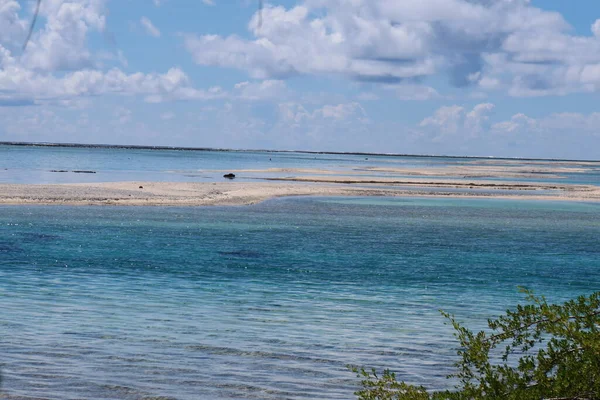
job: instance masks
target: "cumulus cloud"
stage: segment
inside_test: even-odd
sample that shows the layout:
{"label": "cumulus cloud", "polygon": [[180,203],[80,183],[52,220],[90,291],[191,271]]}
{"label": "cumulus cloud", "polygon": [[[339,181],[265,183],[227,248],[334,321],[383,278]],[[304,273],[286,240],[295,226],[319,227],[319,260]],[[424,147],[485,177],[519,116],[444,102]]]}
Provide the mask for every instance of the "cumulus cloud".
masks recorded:
{"label": "cumulus cloud", "polygon": [[458,105],[444,106],[435,111],[433,115],[424,119],[420,122],[419,127],[425,130],[433,141],[441,141],[452,137],[461,139],[465,139],[477,137],[489,127],[489,116],[496,106],[490,103],[482,103],[476,105],[470,110]]}
{"label": "cumulus cloud", "polygon": [[[44,102],[52,102],[58,105],[81,104],[78,98],[107,94],[140,95],[148,102],[159,102],[173,100],[206,100],[224,97],[226,93],[218,87],[203,90],[194,88],[188,76],[179,68],[172,68],[165,73],[126,73],[118,68],[102,68],[105,61],[117,62],[127,67],[127,61],[120,50],[113,52],[101,51],[93,55],[87,48],[88,35],[94,31],[101,32],[105,29],[106,17],[105,0],[45,0],[40,10],[43,23],[33,35],[24,54],[16,56],[28,27],[30,15],[22,12],[18,3],[12,0],[5,0],[0,7],[0,105],[28,105]],[[146,17],[142,17],[141,22],[152,36],[160,36],[159,32]]]}
{"label": "cumulus cloud", "polygon": [[586,158],[591,159],[597,158],[595,150],[600,144],[600,112],[587,114],[579,113],[554,113],[536,118],[531,117],[523,113],[517,113],[508,119],[494,122],[492,120],[495,105],[490,103],[482,103],[470,108],[457,105],[441,107],[429,117],[423,119],[413,134],[417,148],[424,149],[433,154],[508,156],[513,157],[569,158],[576,159]]}
{"label": "cumulus cloud", "polygon": [[152,73],[148,74],[140,73],[127,74],[116,68],[104,71],[88,69],[71,72],[59,77],[46,73],[42,73],[26,69],[9,60],[0,71],[0,92],[15,98],[28,99],[32,101],[56,101],[80,97],[106,94],[145,95],[148,102],[158,102],[170,100],[203,100],[223,97],[225,93],[219,88],[212,88],[206,91],[193,88],[187,75],[180,68],[173,68],[163,74]]}
{"label": "cumulus cloud", "polygon": [[[258,16],[254,16],[250,24],[251,31],[256,35],[256,40],[249,41],[236,36],[223,37],[215,35],[207,35],[201,36],[187,35],[185,39],[186,48],[190,51],[198,64],[242,68],[248,70],[251,76],[258,78],[282,78],[297,74],[324,73],[338,73],[350,75],[358,79],[369,80],[390,79],[394,81],[403,77],[407,78],[432,72],[433,64],[429,59],[421,60],[415,58],[416,54],[423,51],[418,44],[412,44],[409,40],[399,50],[415,60],[395,63],[376,59],[367,55],[354,57],[348,53],[350,44],[341,32],[332,31],[330,24],[323,20],[309,18],[309,8],[300,5],[288,10],[281,6],[275,7],[268,6],[263,11],[263,25],[258,29]],[[364,44],[365,49],[374,43],[371,41]]]}
{"label": "cumulus cloud", "polygon": [[465,108],[454,104],[453,106],[444,106],[435,111],[434,115],[423,119],[419,125],[421,127],[431,127],[445,133],[455,133],[457,132],[464,117]]}
{"label": "cumulus cloud", "polygon": [[197,64],[244,69],[252,77],[262,79],[281,79],[300,74],[336,74],[360,81],[391,83],[409,82],[428,76],[445,74],[454,86],[477,86],[481,90],[503,89],[515,96],[558,94],[582,91],[596,91],[600,89],[600,41],[597,34],[600,29],[600,21],[595,22],[592,29],[596,36],[576,36],[571,33],[570,27],[560,14],[536,8],[527,0],[425,0],[414,2],[387,0],[309,0],[288,9],[282,6],[268,6],[263,9],[262,26],[258,24],[258,13],[249,22],[250,39],[234,36],[185,34],[183,42]]}
{"label": "cumulus cloud", "polygon": [[600,112],[588,113],[555,113],[537,118],[533,118],[521,113],[516,114],[508,120],[497,123],[492,126],[490,133],[495,142],[499,143],[498,150],[502,149],[502,144],[510,144],[510,147],[504,145],[504,153],[517,156],[571,159],[597,159],[597,149],[600,145],[600,133],[598,129],[600,125]]}
{"label": "cumulus cloud", "polygon": [[42,71],[76,70],[83,68],[89,68],[93,66],[92,53],[88,50],[86,40],[89,33],[95,31],[100,32],[104,30],[106,22],[105,0],[48,0],[41,3],[40,14],[46,21],[42,28],[33,34],[26,51],[21,58],[21,62],[29,68]]}
{"label": "cumulus cloud", "polygon": [[509,134],[517,132],[525,131],[530,132],[538,130],[538,125],[536,120],[527,116],[523,113],[519,113],[512,116],[510,120],[500,122],[493,124],[492,129],[494,132],[501,133],[507,133]]}
{"label": "cumulus cloud", "polygon": [[151,20],[144,16],[140,19],[140,22],[142,26],[148,35],[155,37],[160,37],[161,33],[159,29],[155,27],[151,21]]}
{"label": "cumulus cloud", "polygon": [[481,132],[489,122],[489,115],[494,109],[496,105],[489,103],[483,103],[475,106],[471,111],[466,114],[465,119],[465,130],[472,133],[477,134]]}
{"label": "cumulus cloud", "polygon": [[311,107],[307,105],[295,102],[286,102],[278,104],[279,116],[276,122],[269,130],[273,143],[279,143],[278,148],[342,151],[356,151],[360,148],[366,148],[360,145],[365,142],[373,144],[368,134],[371,122],[365,110],[360,103],[354,102],[331,104],[326,104],[319,107]]}
{"label": "cumulus cloud", "polygon": [[19,3],[15,0],[3,0],[2,4],[0,4],[0,43],[11,45],[21,44],[26,35],[27,23],[19,18],[19,14],[21,7]]}
{"label": "cumulus cloud", "polygon": [[499,122],[492,126],[492,132],[500,134],[513,134],[518,135],[547,134],[559,132],[565,136],[575,138],[568,133],[575,131],[582,136],[594,136],[600,138],[600,131],[597,126],[600,126],[600,112],[590,113],[591,114],[573,113],[554,113],[538,119],[532,118],[522,113],[515,114],[510,120]]}

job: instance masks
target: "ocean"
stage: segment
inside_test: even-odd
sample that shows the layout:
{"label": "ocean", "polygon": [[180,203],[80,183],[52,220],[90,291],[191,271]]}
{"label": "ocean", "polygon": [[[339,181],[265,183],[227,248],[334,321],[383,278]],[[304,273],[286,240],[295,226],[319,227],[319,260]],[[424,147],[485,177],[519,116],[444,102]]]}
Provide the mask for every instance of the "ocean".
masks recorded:
{"label": "ocean", "polygon": [[[78,148],[51,146],[9,146],[0,144],[0,183],[47,184],[132,181],[207,182],[222,180],[223,171],[244,170],[236,176],[238,181],[254,181],[266,178],[277,178],[295,176],[319,175],[318,170],[328,170],[344,176],[377,177],[401,179],[412,177],[408,172],[422,169],[439,170],[441,179],[444,168],[469,168],[478,167],[489,168],[510,166],[520,172],[529,171],[535,172],[521,177],[510,177],[510,181],[584,184],[600,185],[600,161],[590,162],[560,162],[548,160],[530,160],[479,158],[338,154],[322,154],[291,152],[156,150],[133,148]],[[491,175],[478,176],[464,176],[471,181],[506,179]],[[551,169],[560,167],[560,173],[547,173],[543,169]],[[73,171],[90,171],[95,173],[73,173]],[[373,169],[388,169],[388,171],[373,171]],[[395,173],[394,168],[404,171]],[[434,174],[428,178],[437,178]]]}
{"label": "ocean", "polygon": [[[555,303],[600,290],[600,203],[477,199],[423,198],[280,198],[249,206],[209,207],[0,206],[0,347],[1,399],[352,399],[359,381],[346,365],[393,369],[400,379],[439,389],[453,386],[444,376],[453,371],[456,343],[439,310],[450,312],[472,329],[484,328],[487,318],[498,315],[524,298],[517,288],[524,285]],[[137,150],[101,151],[108,159],[123,158],[120,164],[97,161],[95,149],[35,149],[40,151],[73,153],[38,165],[4,157],[4,179],[38,183],[47,169],[98,169],[95,179],[102,174],[124,178],[130,170],[148,177],[163,171],[177,159],[175,170],[197,170],[197,155],[147,154],[155,163],[137,160]],[[242,154],[237,162],[235,153],[213,154],[215,164],[248,168],[270,154],[262,153]],[[293,159],[288,162],[306,169],[327,162],[340,166],[345,156],[302,155],[336,160]],[[78,161],[77,151],[95,154],[83,162]],[[441,162],[417,158],[405,163]],[[50,177],[71,175],[47,172]]]}

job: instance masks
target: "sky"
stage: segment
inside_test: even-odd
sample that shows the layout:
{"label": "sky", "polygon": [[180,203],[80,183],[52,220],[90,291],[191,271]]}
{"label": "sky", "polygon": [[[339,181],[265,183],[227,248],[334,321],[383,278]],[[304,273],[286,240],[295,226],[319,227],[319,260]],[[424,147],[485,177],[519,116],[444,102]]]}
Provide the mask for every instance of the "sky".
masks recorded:
{"label": "sky", "polygon": [[580,159],[600,159],[600,0],[305,0],[265,1],[261,12],[257,0],[44,0],[28,47],[23,48],[36,3],[28,0],[0,0],[0,141],[89,143],[287,150],[344,151],[413,154]]}

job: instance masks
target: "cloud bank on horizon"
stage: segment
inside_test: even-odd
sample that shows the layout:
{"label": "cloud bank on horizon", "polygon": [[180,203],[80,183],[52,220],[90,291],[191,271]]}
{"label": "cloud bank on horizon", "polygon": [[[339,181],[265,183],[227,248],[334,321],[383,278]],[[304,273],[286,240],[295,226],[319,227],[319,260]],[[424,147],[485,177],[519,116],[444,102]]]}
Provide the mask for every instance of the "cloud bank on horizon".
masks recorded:
{"label": "cloud bank on horizon", "polygon": [[0,0],[0,140],[164,145],[185,146],[389,152],[403,153],[600,159],[600,1],[580,0],[576,5],[554,0],[424,0],[413,2],[390,0],[293,0],[265,2],[260,17],[255,4],[244,0],[185,2],[181,0],[43,0],[38,23],[25,52],[20,51],[35,7],[35,1]]}

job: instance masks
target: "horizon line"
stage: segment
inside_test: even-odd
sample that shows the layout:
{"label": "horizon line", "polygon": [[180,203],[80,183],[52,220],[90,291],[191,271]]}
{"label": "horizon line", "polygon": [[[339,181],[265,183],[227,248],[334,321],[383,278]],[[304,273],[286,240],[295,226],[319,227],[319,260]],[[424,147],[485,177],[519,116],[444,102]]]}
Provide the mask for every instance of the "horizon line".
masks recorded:
{"label": "horizon line", "polygon": [[283,153],[320,154],[343,155],[375,156],[398,157],[446,158],[488,159],[505,160],[544,161],[590,162],[600,162],[600,160],[580,159],[544,158],[520,157],[512,157],[452,155],[419,154],[397,153],[387,153],[367,152],[349,151],[345,152],[308,150],[286,150],[264,149],[245,149],[198,147],[176,146],[154,145],[133,145],[89,143],[35,142],[12,141],[0,141],[0,145],[9,146],[36,147],[54,147],[79,148],[131,149],[148,150],[202,151],[211,152],[250,152]]}

